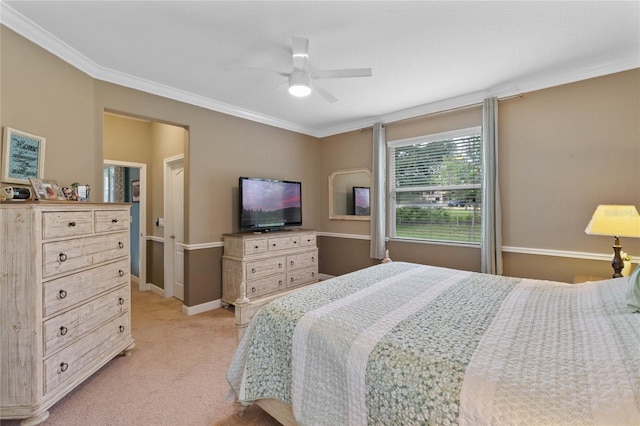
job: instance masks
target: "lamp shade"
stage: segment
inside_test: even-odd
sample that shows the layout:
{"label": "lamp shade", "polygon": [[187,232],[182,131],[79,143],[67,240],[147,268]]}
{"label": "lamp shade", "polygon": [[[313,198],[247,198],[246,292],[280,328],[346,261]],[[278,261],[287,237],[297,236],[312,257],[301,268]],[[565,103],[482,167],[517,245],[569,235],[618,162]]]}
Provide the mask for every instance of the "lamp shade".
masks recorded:
{"label": "lamp shade", "polygon": [[623,237],[633,237],[640,238],[640,215],[634,205],[599,205],[594,212],[592,217],[585,230],[585,233],[591,235],[597,235]]}

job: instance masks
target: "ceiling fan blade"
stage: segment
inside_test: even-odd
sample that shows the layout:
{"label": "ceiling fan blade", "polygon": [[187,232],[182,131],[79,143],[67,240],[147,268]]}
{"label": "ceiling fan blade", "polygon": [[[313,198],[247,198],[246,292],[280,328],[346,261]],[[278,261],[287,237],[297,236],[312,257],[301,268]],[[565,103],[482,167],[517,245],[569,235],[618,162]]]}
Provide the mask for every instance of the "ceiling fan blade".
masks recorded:
{"label": "ceiling fan blade", "polygon": [[297,37],[292,37],[292,52],[293,66],[294,70],[306,70],[308,61],[308,53],[309,41],[307,38]]}
{"label": "ceiling fan blade", "polygon": [[326,79],[343,78],[364,77],[368,77],[372,76],[372,68],[359,68],[357,69],[349,69],[329,70],[325,70],[313,71],[311,75],[313,79]]}
{"label": "ceiling fan blade", "polygon": [[314,83],[312,88],[316,91],[330,103],[334,103],[338,101],[338,99],[334,97],[334,96],[319,85],[316,83]]}
{"label": "ceiling fan blade", "polygon": [[285,77],[289,77],[289,73],[271,69],[256,67],[239,64],[230,64],[227,68],[233,71],[239,72],[244,71],[253,71],[264,72],[281,76]]}

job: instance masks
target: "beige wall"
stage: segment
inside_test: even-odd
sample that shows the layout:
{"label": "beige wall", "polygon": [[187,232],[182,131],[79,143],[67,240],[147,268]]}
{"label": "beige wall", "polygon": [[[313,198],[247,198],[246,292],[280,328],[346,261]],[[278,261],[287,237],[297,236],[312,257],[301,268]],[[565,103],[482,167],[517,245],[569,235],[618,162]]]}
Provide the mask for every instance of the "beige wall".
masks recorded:
{"label": "beige wall", "polygon": [[[189,184],[185,199],[186,244],[220,245],[223,233],[232,232],[236,226],[238,177],[243,175],[303,181],[303,219],[305,227],[318,229],[320,197],[314,196],[320,189],[319,153],[320,142],[315,138],[234,117],[105,82],[94,80],[3,26],[0,35],[2,57],[0,63],[1,110],[0,124],[47,137],[45,176],[64,184],[76,181],[89,183],[93,188],[102,188],[104,112],[115,112],[188,129],[188,140],[185,144],[186,180]],[[221,263],[220,250],[208,250],[213,256],[189,255],[188,274],[185,278],[185,304],[190,307],[221,297],[221,275],[209,266]],[[93,191],[92,200],[99,200],[99,193]],[[160,204],[157,200],[150,203],[155,210]],[[149,268],[157,272],[158,268],[153,265]]]}
{"label": "beige wall", "polygon": [[102,187],[102,167],[96,167],[102,160],[101,132],[97,131],[94,110],[95,100],[93,79],[1,25],[0,30],[0,126],[10,127],[46,138],[44,178],[55,180],[62,186],[69,186],[74,182],[90,184],[94,190],[90,197],[101,197],[101,192],[94,189]]}
{"label": "beige wall", "polygon": [[[212,249],[190,254],[185,305],[192,306],[220,297],[219,248],[222,234],[237,229],[237,177],[244,175],[303,181],[303,225],[327,233],[369,235],[369,222],[328,220],[328,177],[332,170],[371,167],[371,129],[319,139],[263,125],[91,78],[2,26],[1,31],[0,124],[47,137],[45,177],[66,184],[77,181],[102,188],[104,111],[116,112],[183,128],[188,187],[186,197],[186,244],[210,245]],[[499,103],[500,168],[503,203],[504,244],[512,248],[597,253],[610,253],[611,238],[584,236],[584,226],[598,203],[640,204],[640,70],[635,70],[525,94],[524,98]],[[570,280],[575,273],[611,273],[607,261],[557,261],[563,257],[509,252],[505,257],[505,272],[516,275]],[[475,270],[479,268],[479,249],[462,247],[391,242],[392,258]],[[387,124],[386,128],[388,141],[480,124],[478,107]],[[367,264],[368,246],[363,240],[348,245],[355,250],[338,257],[329,252],[345,246],[343,238],[322,237],[321,272],[353,270]],[[625,249],[640,258],[640,240],[622,239]],[[161,205],[155,199],[153,210]]]}
{"label": "beige wall", "polygon": [[[612,270],[609,261],[583,259],[592,255],[612,255],[613,238],[585,235],[584,229],[597,204],[633,204],[640,209],[640,69],[628,71],[525,94],[521,97],[499,102],[499,160],[502,203],[504,258],[505,273],[516,276],[571,281],[576,274],[611,276]],[[412,243],[393,241],[388,244],[393,259],[473,270],[480,270],[480,253],[478,248],[427,243]],[[332,136],[323,140],[322,170],[325,175],[336,169],[371,166],[371,131]],[[386,125],[387,140],[395,140],[481,124],[481,109],[471,108],[427,116]],[[359,244],[361,252],[346,256],[336,256],[321,272],[331,274],[358,269],[368,246]],[[330,221],[324,218],[322,230],[346,234],[369,235],[368,225],[350,221]],[[640,239],[622,238],[623,250],[640,258]],[[323,245],[324,250],[338,250],[345,238],[324,238]],[[328,202],[326,190],[323,194],[323,206]],[[348,151],[340,152],[341,145],[348,145]]]}

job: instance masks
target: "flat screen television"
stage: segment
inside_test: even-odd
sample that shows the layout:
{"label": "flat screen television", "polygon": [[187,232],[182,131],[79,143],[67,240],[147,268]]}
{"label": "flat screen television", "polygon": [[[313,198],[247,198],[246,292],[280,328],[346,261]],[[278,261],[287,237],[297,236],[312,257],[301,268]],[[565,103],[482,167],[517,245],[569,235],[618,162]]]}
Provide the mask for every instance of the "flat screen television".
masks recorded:
{"label": "flat screen television", "polygon": [[257,231],[264,232],[302,225],[302,211],[301,182],[261,178],[239,177],[240,216],[240,231]]}

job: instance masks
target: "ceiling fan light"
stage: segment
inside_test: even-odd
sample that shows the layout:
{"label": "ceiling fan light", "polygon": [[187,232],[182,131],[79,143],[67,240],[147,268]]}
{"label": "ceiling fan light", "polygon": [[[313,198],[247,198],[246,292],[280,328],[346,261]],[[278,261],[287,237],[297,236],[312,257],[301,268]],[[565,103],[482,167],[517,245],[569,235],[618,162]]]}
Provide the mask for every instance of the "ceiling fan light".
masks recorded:
{"label": "ceiling fan light", "polygon": [[308,96],[311,92],[311,88],[305,85],[295,85],[291,86],[290,84],[289,90],[288,88],[290,94],[297,97],[303,97]]}
{"label": "ceiling fan light", "polygon": [[307,96],[311,93],[310,82],[310,75],[302,71],[295,71],[290,75],[289,82],[289,88],[288,90],[291,95],[298,97],[303,97]]}

